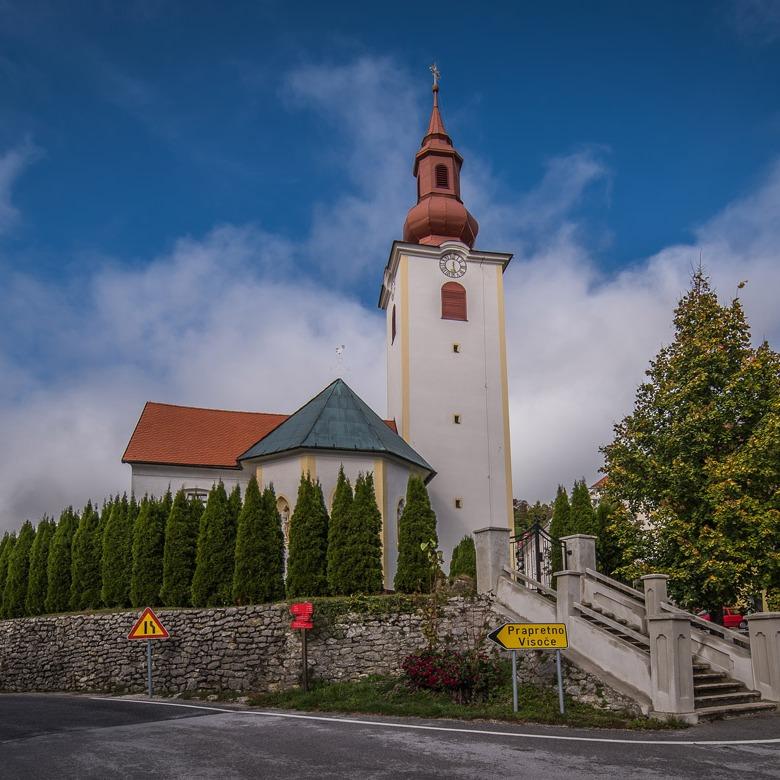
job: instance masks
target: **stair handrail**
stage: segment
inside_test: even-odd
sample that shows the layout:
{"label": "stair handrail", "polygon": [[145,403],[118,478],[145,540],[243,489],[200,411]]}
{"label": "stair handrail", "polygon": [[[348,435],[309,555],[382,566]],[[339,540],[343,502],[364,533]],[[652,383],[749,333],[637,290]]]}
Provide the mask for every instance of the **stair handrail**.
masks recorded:
{"label": "stair handrail", "polygon": [[530,587],[536,589],[545,594],[557,599],[557,594],[555,590],[548,587],[542,583],[528,576],[514,568],[505,566],[504,569],[504,573],[515,579],[520,579]]}
{"label": "stair handrail", "polygon": [[587,615],[597,622],[608,626],[628,636],[649,646],[649,635],[641,633],[630,627],[622,624],[591,608],[587,607],[581,603],[573,603],[574,608],[582,614]]}
{"label": "stair handrail", "polygon": [[612,588],[621,592],[633,599],[639,601],[644,604],[645,597],[643,592],[636,590],[593,569],[587,568],[585,570],[586,576],[605,584]]}
{"label": "stair handrail", "polygon": [[719,635],[723,639],[748,649],[750,648],[750,643],[749,638],[744,636],[740,633],[699,617],[667,602],[660,602],[659,606],[663,610],[673,614],[681,614],[687,616],[692,626],[711,634]]}

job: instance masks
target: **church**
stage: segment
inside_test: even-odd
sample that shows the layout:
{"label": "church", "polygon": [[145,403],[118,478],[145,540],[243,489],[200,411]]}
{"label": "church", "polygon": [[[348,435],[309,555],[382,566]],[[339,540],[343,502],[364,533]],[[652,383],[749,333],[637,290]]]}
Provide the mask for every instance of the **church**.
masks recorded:
{"label": "church", "polygon": [[340,466],[353,484],[359,472],[372,472],[382,521],[384,586],[391,589],[397,561],[398,520],[403,510],[407,480],[413,473],[425,479],[436,516],[440,546],[447,558],[462,537],[486,526],[513,527],[509,410],[503,279],[512,254],[474,249],[479,224],[462,203],[460,188],[461,157],[446,130],[438,105],[438,72],[434,66],[433,105],[428,127],[413,163],[418,199],[409,211],[403,229],[403,240],[393,242],[382,277],[378,303],[386,318],[387,412],[384,420],[339,378],[293,414],[217,410],[147,402],[121,460],[131,465],[133,494],[159,495],[182,488],[190,495],[205,497],[215,482],[222,479],[228,491],[238,483],[243,489],[254,474],[261,487],[273,483],[286,535],[302,473],[320,481],[329,511]]}

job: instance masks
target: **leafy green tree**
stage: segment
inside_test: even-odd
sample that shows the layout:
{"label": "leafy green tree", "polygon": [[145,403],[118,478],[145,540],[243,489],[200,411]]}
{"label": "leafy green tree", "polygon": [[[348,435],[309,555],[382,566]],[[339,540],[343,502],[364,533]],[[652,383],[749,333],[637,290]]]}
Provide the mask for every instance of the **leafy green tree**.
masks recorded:
{"label": "leafy green tree", "polygon": [[71,559],[71,588],[70,605],[73,610],[93,609],[101,606],[101,559],[96,542],[99,528],[99,517],[90,500],[83,510],[73,540]]}
{"label": "leafy green tree", "polygon": [[16,533],[6,532],[3,536],[0,546],[0,616],[2,616],[2,607],[5,588],[7,580],[9,562],[13,548],[16,542]]}
{"label": "leafy green tree", "polygon": [[[736,576],[743,585],[741,596],[751,596],[756,584],[763,590],[780,595],[780,490],[780,394],[740,448],[719,461],[711,460],[708,465],[709,482],[706,497],[713,509],[712,522],[714,531],[733,540],[725,570],[721,576]],[[714,560],[718,559],[713,549],[710,557]]]}
{"label": "leafy green tree", "polygon": [[593,508],[588,489],[585,480],[582,479],[575,482],[572,490],[568,524],[566,530],[567,534],[587,534],[592,535],[595,529]]}
{"label": "leafy green tree", "polygon": [[327,564],[328,587],[331,594],[336,595],[347,595],[350,591],[350,555],[351,537],[350,530],[353,493],[351,484],[344,474],[343,465],[339,470],[336,487],[334,494],[328,531]]}
{"label": "leafy green tree", "polygon": [[296,504],[290,522],[286,589],[288,597],[327,595],[327,546],[329,522],[321,487],[318,481],[314,482],[307,473],[301,477]]}
{"label": "leafy green tree", "polygon": [[165,525],[167,520],[166,511],[169,501],[146,498],[141,503],[139,513],[133,528],[132,561],[130,588],[130,600],[134,607],[154,606],[160,604],[160,593],[162,586]]}
{"label": "leafy green tree", "polygon": [[[670,591],[678,601],[692,608],[704,608],[718,616],[722,608],[750,590],[769,587],[776,565],[776,523],[777,481],[771,482],[779,460],[774,423],[780,391],[780,357],[765,344],[752,348],[749,327],[738,297],[728,305],[721,305],[701,269],[693,274],[691,288],[675,308],[675,340],[660,350],[647,371],[647,380],[637,389],[634,411],[615,426],[614,442],[603,448],[609,492],[614,501],[624,501],[632,512],[649,515],[655,533],[647,533],[646,564],[670,575]],[[749,475],[760,475],[757,484]]]}
{"label": "leafy green tree", "polygon": [[559,484],[553,505],[552,518],[550,528],[550,534],[552,538],[551,555],[551,566],[552,572],[558,572],[565,568],[562,547],[560,539],[568,534],[570,519],[570,506],[568,494],[563,486]]}
{"label": "leafy green tree", "polygon": [[37,527],[35,537],[30,554],[29,580],[25,604],[25,610],[27,615],[39,615],[45,612],[45,603],[47,591],[47,570],[50,545],[56,529],[56,525],[54,521],[45,516],[40,521]]}
{"label": "leafy green tree", "polygon": [[130,513],[130,503],[125,495],[113,502],[103,529],[101,565],[102,573],[102,602],[108,607],[126,607],[130,605],[130,586],[132,571],[132,554],[134,527],[134,518]]}
{"label": "leafy green tree", "polygon": [[254,475],[246,488],[243,506],[239,516],[236,546],[235,568],[233,583],[233,601],[238,604],[250,604],[263,603],[284,598],[283,563],[283,536],[281,528],[281,519],[276,508],[276,498],[272,486],[261,494]]}
{"label": "leafy green tree", "polygon": [[355,486],[354,496],[349,516],[350,534],[352,541],[348,549],[349,568],[348,572],[349,594],[360,593],[368,594],[381,592],[383,588],[382,559],[382,542],[381,538],[382,524],[381,514],[376,502],[373,474],[358,474]]}
{"label": "leafy green tree", "polygon": [[428,592],[432,586],[431,564],[427,553],[423,546],[432,540],[435,548],[439,543],[436,528],[436,516],[431,506],[426,486],[420,476],[412,475],[408,480],[405,504],[399,523],[398,565],[394,581],[395,590],[404,593],[421,593]]}
{"label": "leafy green tree", "polygon": [[453,551],[450,567],[450,578],[453,579],[460,575],[468,575],[476,580],[476,552],[474,540],[471,535],[466,535],[455,547]]}
{"label": "leafy green tree", "polygon": [[231,518],[228,497],[221,480],[210,492],[206,506],[200,520],[196,554],[196,562],[192,585],[192,604],[200,607],[225,606],[232,603],[232,589],[235,554],[235,526]]}
{"label": "leafy green tree", "polygon": [[71,598],[72,564],[72,554],[73,540],[79,525],[79,518],[71,506],[62,512],[50,545],[47,568],[47,592],[45,604],[46,612],[50,613],[63,612],[70,608]]}
{"label": "leafy green tree", "polygon": [[163,582],[160,595],[163,604],[167,606],[186,607],[192,604],[192,583],[194,574],[200,515],[202,511],[202,503],[197,499],[188,499],[183,490],[179,490],[176,495],[166,521],[163,562]]}
{"label": "leafy green tree", "polygon": [[22,526],[12,550],[9,559],[7,578],[3,596],[3,615],[7,618],[20,617],[26,615],[26,607],[25,603],[29,579],[30,554],[35,538],[35,530],[28,519]]}

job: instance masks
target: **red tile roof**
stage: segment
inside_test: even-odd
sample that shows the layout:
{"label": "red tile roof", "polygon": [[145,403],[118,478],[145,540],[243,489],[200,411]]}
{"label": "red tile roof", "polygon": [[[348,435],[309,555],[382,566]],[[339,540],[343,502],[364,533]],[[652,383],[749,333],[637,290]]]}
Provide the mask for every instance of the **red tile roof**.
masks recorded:
{"label": "red tile roof", "polygon": [[608,475],[605,475],[592,485],[590,487],[591,490],[598,490],[603,488],[606,484],[608,480]]}
{"label": "red tile roof", "polygon": [[[197,408],[150,402],[146,403],[122,458],[122,462],[209,467],[240,468],[237,458],[284,421],[290,415]],[[395,421],[384,421],[396,433]]]}

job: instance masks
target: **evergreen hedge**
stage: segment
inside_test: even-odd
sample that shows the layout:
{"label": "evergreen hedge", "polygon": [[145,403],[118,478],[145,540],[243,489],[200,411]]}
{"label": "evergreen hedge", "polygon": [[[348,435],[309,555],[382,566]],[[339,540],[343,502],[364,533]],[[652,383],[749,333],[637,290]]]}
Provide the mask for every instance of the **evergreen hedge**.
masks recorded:
{"label": "evergreen hedge", "polygon": [[319,481],[313,482],[308,474],[301,477],[295,509],[291,517],[289,535],[289,551],[286,587],[287,596],[291,598],[303,596],[311,597],[327,594],[327,557],[328,517]]}
{"label": "evergreen hedge", "polygon": [[568,534],[594,534],[596,530],[594,512],[588,489],[585,480],[582,479],[575,482],[572,491],[568,526],[567,531]]}
{"label": "evergreen hedge", "polygon": [[79,524],[79,518],[71,506],[62,512],[50,545],[47,567],[47,593],[45,603],[46,613],[53,613],[66,611],[70,608],[72,569],[72,547],[75,534]]}
{"label": "evergreen hedge", "polygon": [[551,559],[551,568],[553,573],[560,571],[565,567],[563,559],[563,553],[560,539],[568,534],[570,506],[567,492],[563,486],[559,485],[557,489],[556,497],[553,506],[553,513],[550,528],[550,534],[552,538]]}
{"label": "evergreen hedge", "polygon": [[349,568],[350,594],[362,593],[369,594],[382,592],[383,586],[382,561],[382,542],[381,538],[382,524],[381,514],[377,506],[372,473],[357,475],[354,497],[350,511],[349,520],[352,541],[349,550]]}
{"label": "evergreen hedge", "polygon": [[160,604],[160,592],[162,587],[163,573],[164,534],[167,515],[166,509],[171,502],[165,499],[158,501],[146,497],[142,502],[134,527],[132,553],[132,569],[130,585],[130,599],[133,607],[155,606]]}
{"label": "evergreen hedge", "polygon": [[272,486],[261,494],[256,479],[253,475],[246,489],[243,506],[239,515],[236,544],[235,565],[233,583],[233,601],[237,604],[253,604],[274,601],[284,597],[283,567],[283,537],[281,527],[281,520],[276,507],[276,498]]}
{"label": "evergreen hedge", "polygon": [[205,509],[200,519],[196,553],[196,563],[192,586],[192,602],[194,606],[201,607],[224,606],[232,603],[232,590],[235,550],[235,526],[231,517],[228,499],[223,483],[220,481],[210,492]]}
{"label": "evergreen hedge", "polygon": [[450,568],[450,578],[453,579],[460,575],[468,575],[476,580],[476,553],[474,540],[471,534],[463,537],[453,550]]}
{"label": "evergreen hedge", "polygon": [[163,562],[163,581],[160,594],[162,603],[166,606],[186,607],[192,605],[192,584],[195,568],[195,561],[200,518],[202,507],[200,500],[187,498],[183,490],[178,490],[166,522]]}
{"label": "evergreen hedge", "polygon": [[50,545],[56,529],[56,525],[54,521],[45,516],[40,521],[36,529],[35,539],[30,552],[29,575],[28,586],[25,604],[25,612],[29,615],[42,615],[46,610],[45,604],[47,592],[47,568]]}
{"label": "evergreen hedge", "polygon": [[7,577],[4,591],[2,608],[3,616],[7,618],[20,617],[26,614],[26,600],[29,578],[30,553],[35,537],[35,530],[29,520],[23,523],[9,558]]}
{"label": "evergreen hedge", "polygon": [[2,615],[2,609],[4,594],[7,578],[9,562],[13,548],[16,541],[16,533],[6,532],[0,542],[0,615]]}
{"label": "evergreen hedge", "polygon": [[83,511],[73,538],[71,562],[70,605],[72,610],[94,609],[101,606],[101,557],[98,546],[99,538],[99,515],[89,501]]}
{"label": "evergreen hedge", "polygon": [[408,480],[405,504],[399,523],[399,537],[398,564],[394,582],[395,590],[404,593],[416,593],[429,592],[433,583],[433,574],[427,553],[420,546],[432,540],[439,544],[436,529],[436,516],[431,507],[427,490],[422,478],[413,474]]}
{"label": "evergreen hedge", "polygon": [[112,506],[103,530],[102,545],[102,600],[107,607],[126,607],[130,605],[130,586],[132,570],[132,556],[134,525],[136,510],[134,498],[129,503],[125,494],[121,500],[116,500]]}
{"label": "evergreen hedge", "polygon": [[327,575],[329,592],[333,595],[350,595],[352,591],[350,574],[351,560],[351,513],[353,501],[353,493],[351,484],[344,474],[343,465],[339,470],[332,506],[328,532],[327,555]]}

